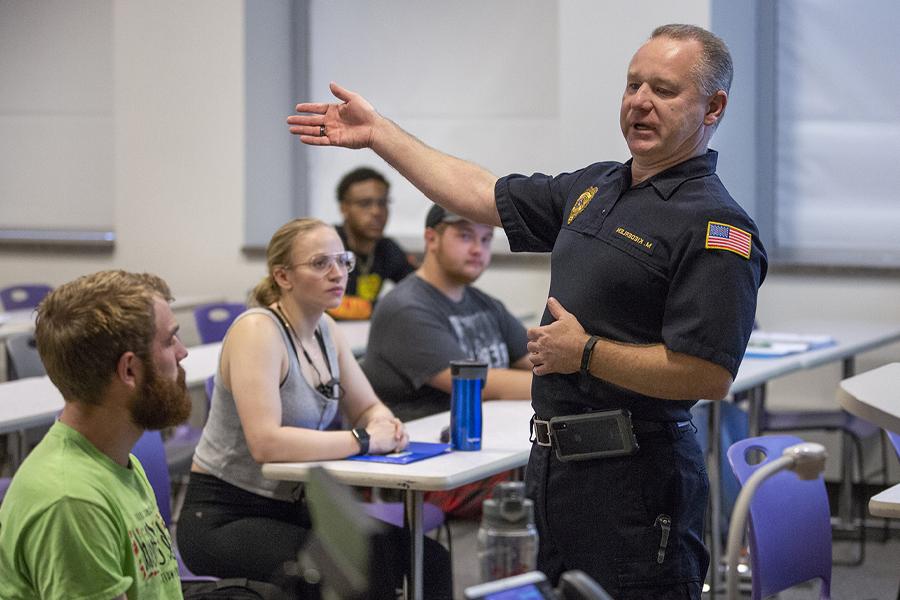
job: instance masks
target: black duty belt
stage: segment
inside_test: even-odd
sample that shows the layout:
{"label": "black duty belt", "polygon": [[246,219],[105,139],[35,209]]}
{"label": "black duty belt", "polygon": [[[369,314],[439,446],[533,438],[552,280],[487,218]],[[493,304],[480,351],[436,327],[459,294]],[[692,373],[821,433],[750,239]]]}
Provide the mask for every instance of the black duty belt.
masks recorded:
{"label": "black duty belt", "polygon": [[[692,427],[691,421],[649,421],[631,418],[632,431],[640,439],[651,439],[661,437],[670,436],[674,438],[677,432],[682,432]],[[533,415],[530,422],[530,440],[540,446],[553,447],[553,436],[551,435],[550,422]]]}

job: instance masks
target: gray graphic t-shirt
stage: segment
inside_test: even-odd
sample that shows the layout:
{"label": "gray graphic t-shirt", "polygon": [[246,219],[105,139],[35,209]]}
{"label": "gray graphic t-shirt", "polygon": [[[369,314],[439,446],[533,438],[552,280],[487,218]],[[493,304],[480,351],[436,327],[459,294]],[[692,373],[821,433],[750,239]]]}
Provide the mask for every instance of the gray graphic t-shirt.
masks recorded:
{"label": "gray graphic t-shirt", "polygon": [[524,326],[497,300],[471,286],[467,287],[462,300],[455,302],[416,275],[412,275],[401,282],[379,302],[373,314],[363,369],[379,396],[403,421],[449,410],[449,395],[426,384],[434,375],[449,367],[450,360],[467,359],[482,359],[493,368],[506,368],[526,354],[527,335]]}

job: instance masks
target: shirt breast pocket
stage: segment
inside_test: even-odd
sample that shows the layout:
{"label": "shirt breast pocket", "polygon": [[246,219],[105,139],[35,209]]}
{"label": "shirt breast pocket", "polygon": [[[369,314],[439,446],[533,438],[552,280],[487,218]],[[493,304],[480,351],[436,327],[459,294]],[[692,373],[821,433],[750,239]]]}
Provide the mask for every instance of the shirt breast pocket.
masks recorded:
{"label": "shirt breast pocket", "polygon": [[603,241],[620,250],[634,259],[654,274],[663,278],[668,278],[668,258],[666,250],[657,240],[633,228],[623,225],[615,225],[601,232],[598,237]]}

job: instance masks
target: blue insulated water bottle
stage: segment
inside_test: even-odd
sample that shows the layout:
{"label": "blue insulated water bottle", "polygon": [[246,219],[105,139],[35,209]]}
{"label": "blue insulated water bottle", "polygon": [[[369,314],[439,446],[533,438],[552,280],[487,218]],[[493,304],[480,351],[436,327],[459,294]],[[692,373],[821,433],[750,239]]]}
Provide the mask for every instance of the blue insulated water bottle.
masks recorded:
{"label": "blue insulated water bottle", "polygon": [[469,451],[480,450],[481,446],[482,424],[482,389],[487,373],[487,363],[482,361],[466,360],[450,362],[452,381],[450,439],[452,448],[456,450]]}

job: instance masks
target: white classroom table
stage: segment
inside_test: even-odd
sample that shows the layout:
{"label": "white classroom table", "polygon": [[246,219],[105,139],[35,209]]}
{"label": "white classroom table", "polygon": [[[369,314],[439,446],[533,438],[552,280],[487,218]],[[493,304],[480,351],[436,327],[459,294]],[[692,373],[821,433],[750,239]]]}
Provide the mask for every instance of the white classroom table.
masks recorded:
{"label": "white classroom table", "polygon": [[17,309],[19,310],[5,311],[0,312],[0,344],[9,337],[20,333],[31,332],[34,328],[35,313],[34,309]]}
{"label": "white classroom table", "polygon": [[838,401],[845,410],[890,431],[900,432],[900,363],[891,363],[841,381],[837,394]]}
{"label": "white classroom table", "polygon": [[41,376],[0,383],[0,435],[19,431],[29,428],[52,423],[57,414],[63,409],[64,401],[58,389],[50,381],[48,377]]}
{"label": "white classroom table", "polygon": [[[446,490],[484,479],[500,472],[521,467],[527,463],[531,448],[528,432],[529,422],[533,413],[530,401],[492,401],[483,404],[483,423],[482,450],[473,452],[455,452],[406,465],[401,465],[343,460],[293,463],[266,463],[262,469],[264,477],[280,480],[307,481],[311,467],[323,466],[333,478],[347,485],[405,489],[405,507],[410,519],[410,579],[407,597],[417,600],[422,598],[423,529],[422,520],[423,492]],[[409,422],[407,427],[413,441],[438,441],[441,428],[449,424],[449,411]]]}
{"label": "white classroom table", "polygon": [[188,348],[188,355],[180,363],[185,370],[186,380],[188,387],[201,386],[205,384],[206,379],[215,375],[218,365],[219,356],[222,346],[222,342],[212,342],[214,343],[205,344]]}
{"label": "white classroom table", "polygon": [[869,511],[872,515],[880,517],[897,519],[900,518],[900,484],[897,484],[892,487],[885,490],[877,494],[871,498],[868,505]]}
{"label": "white classroom table", "polygon": [[[885,429],[895,432],[900,432],[900,363],[891,363],[855,376],[842,381],[837,391],[837,398],[844,409]],[[900,519],[900,483],[871,497],[868,505],[870,514],[880,517]]]}

